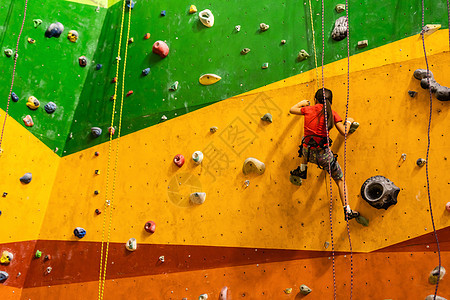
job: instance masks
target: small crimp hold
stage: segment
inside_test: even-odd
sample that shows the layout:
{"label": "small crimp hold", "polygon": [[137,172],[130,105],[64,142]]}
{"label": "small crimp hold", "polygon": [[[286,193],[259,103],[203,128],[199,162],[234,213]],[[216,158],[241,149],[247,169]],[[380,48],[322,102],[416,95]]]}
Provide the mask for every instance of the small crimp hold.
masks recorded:
{"label": "small crimp hold", "polygon": [[173,160],[176,166],[177,165],[178,167],[182,167],[185,161],[185,159],[183,155],[182,154],[179,154],[175,155],[175,156]]}
{"label": "small crimp hold", "polygon": [[6,264],[6,265],[10,263],[13,259],[13,254],[11,252],[7,251],[3,251],[2,255],[0,259],[0,263],[2,264]]}
{"label": "small crimp hold", "polygon": [[52,267],[48,266],[50,267],[47,267],[46,272],[48,274],[50,274],[52,270]]}
{"label": "small crimp hold", "polygon": [[208,295],[207,294],[204,294],[200,295],[198,299],[200,300],[204,300],[208,299]]}
{"label": "small crimp hold", "polygon": [[131,90],[127,92],[126,97],[128,97],[134,93],[133,90]]}
{"label": "small crimp hold", "polygon": [[304,295],[307,295],[313,291],[307,286],[303,284],[300,287],[300,293]]}
{"label": "small crimp hold", "polygon": [[101,211],[98,209],[96,209],[95,212],[97,215],[101,214]]}
{"label": "small crimp hold", "polygon": [[169,87],[169,91],[176,91],[178,88],[179,83],[180,82],[176,81]]}
{"label": "small crimp hold", "polygon": [[51,255],[47,254],[44,258],[44,260],[51,260]]}
{"label": "small crimp hold", "polygon": [[264,121],[271,123],[273,122],[273,119],[271,114],[270,113],[266,113],[265,115],[261,117],[261,120]]}
{"label": "small crimp hold", "polygon": [[133,9],[135,5],[135,2],[132,0],[126,0],[126,4],[129,9]]}
{"label": "small crimp hold", "polygon": [[98,195],[99,194],[99,190],[95,190],[94,193],[96,195]]}
{"label": "small crimp hold", "polygon": [[87,58],[84,56],[80,56],[78,60],[79,60],[79,65],[82,67],[86,67],[87,63]]}
{"label": "small crimp hold", "polygon": [[137,248],[137,242],[135,238],[130,238],[127,242],[125,246],[127,250],[131,251],[135,251]]}
{"label": "small crimp hold", "polygon": [[158,260],[162,263],[166,262],[165,261],[165,257],[164,256],[160,256]]}
{"label": "small crimp hold", "polygon": [[36,250],[35,257],[36,258],[40,258],[42,256],[42,252],[40,250]]}
{"label": "small crimp hold", "polygon": [[235,29],[238,33],[241,29],[241,26],[240,25],[237,25],[236,24]]}
{"label": "small crimp hold", "polygon": [[298,61],[302,61],[306,59],[310,56],[303,48],[298,54],[297,57]]}
{"label": "small crimp hold", "polygon": [[268,25],[264,23],[260,23],[260,31],[267,31],[269,29],[269,25]]}
{"label": "small crimp hold", "polygon": [[195,204],[197,204],[199,205],[204,203],[206,199],[206,193],[202,192],[195,192],[190,194],[190,201]]}
{"label": "small crimp hold", "polygon": [[219,127],[214,126],[210,128],[210,132],[213,133],[217,132],[218,128]]}
{"label": "small crimp hold", "polygon": [[128,39],[128,44],[132,44],[134,42],[134,38],[132,37]]}
{"label": "small crimp hold", "polygon": [[168,119],[167,116],[163,115],[161,118],[161,121],[166,121]]}
{"label": "small crimp hold", "polygon": [[3,193],[2,197],[6,197],[8,193],[7,192],[3,192]]}
{"label": "small crimp hold", "polygon": [[4,271],[0,271],[0,283],[4,282],[8,279],[9,275],[8,273]]}
{"label": "small crimp hold", "polygon": [[195,5],[191,5],[189,9],[189,13],[192,14],[197,12],[197,9]]}
{"label": "small crimp hold", "polygon": [[108,127],[108,131],[110,135],[114,135],[115,133],[115,128],[113,127]]}
{"label": "small crimp hold", "polygon": [[415,91],[410,91],[412,90],[408,91],[409,96],[412,98],[414,98],[417,94],[417,92]]}
{"label": "small crimp hold", "polygon": [[27,173],[23,175],[20,179],[21,182],[25,184],[29,184],[31,182],[32,178],[32,173]]}
{"label": "small crimp hold", "polygon": [[11,100],[14,102],[18,102],[19,101],[19,97],[13,92],[11,94]]}
{"label": "small crimp hold", "polygon": [[97,64],[96,66],[96,70],[100,70],[102,68],[102,64]]}
{"label": "small crimp hold", "polygon": [[291,288],[287,288],[284,290],[285,294],[291,294],[293,289]]}
{"label": "small crimp hold", "polygon": [[166,12],[167,11],[163,10],[160,12],[160,16],[164,17],[165,15],[166,17]]}
{"label": "small crimp hold", "polygon": [[252,172],[260,175],[264,173],[265,171],[265,164],[257,159],[255,158],[250,157],[245,160],[243,167],[243,171],[244,175],[246,175]]}
{"label": "small crimp hold", "polygon": [[98,127],[93,127],[92,126],[91,131],[92,136],[97,137],[99,137],[102,133],[102,129]]}
{"label": "small crimp hold", "polygon": [[281,41],[282,46],[283,45],[287,43],[288,42],[284,39],[282,40]]}
{"label": "small crimp hold", "polygon": [[357,43],[358,48],[364,48],[368,46],[368,40],[361,40],[363,41],[358,41],[358,45]]}
{"label": "small crimp hold", "polygon": [[34,27],[36,28],[40,25],[42,24],[42,20],[40,19],[34,19],[33,22]]}
{"label": "small crimp hold", "polygon": [[33,40],[35,39],[29,38],[27,39],[28,43],[33,44],[37,41]]}
{"label": "small crimp hold", "polygon": [[244,55],[250,52],[251,51],[250,48],[246,48],[242,49],[240,53],[243,55]]}
{"label": "small crimp hold", "polygon": [[80,227],[76,227],[74,230],[74,234],[77,238],[81,239],[82,238],[86,235],[86,230]]}
{"label": "small crimp hold", "polygon": [[146,33],[144,36],[145,41],[146,40],[150,38],[151,36],[151,34],[150,33]]}
{"label": "small crimp hold", "polygon": [[36,110],[40,105],[39,99],[38,101],[37,98],[33,96],[30,96],[27,101],[26,106],[32,110]]}
{"label": "small crimp hold", "polygon": [[145,68],[147,69],[142,70],[142,74],[143,76],[147,76],[150,72],[150,68]]}
{"label": "small crimp hold", "polygon": [[337,4],[335,7],[335,9],[337,13],[341,13],[341,12],[345,11],[345,4]]}
{"label": "small crimp hold", "polygon": [[269,67],[269,63],[267,62],[265,63],[263,63],[262,68],[263,69],[267,69]]}

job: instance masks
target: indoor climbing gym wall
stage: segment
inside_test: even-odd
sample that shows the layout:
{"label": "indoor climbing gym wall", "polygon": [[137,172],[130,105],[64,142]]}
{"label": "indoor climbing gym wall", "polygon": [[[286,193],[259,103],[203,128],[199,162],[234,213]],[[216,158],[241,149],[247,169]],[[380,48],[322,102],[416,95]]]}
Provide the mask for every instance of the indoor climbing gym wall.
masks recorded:
{"label": "indoor climbing gym wall", "polygon": [[[1,0],[0,13],[0,299],[222,299],[356,299],[381,300],[450,299],[450,285],[445,275],[450,259],[450,137],[450,45],[448,0],[374,1],[293,0],[289,1],[220,0],[186,2],[179,0]],[[346,185],[343,199],[355,213],[344,213],[338,187],[325,171],[310,161],[304,173],[298,153],[304,131],[304,117],[297,114],[302,99],[314,104],[314,94],[324,86],[333,92],[332,107],[344,120],[344,135],[330,129],[331,149],[342,168]]]}

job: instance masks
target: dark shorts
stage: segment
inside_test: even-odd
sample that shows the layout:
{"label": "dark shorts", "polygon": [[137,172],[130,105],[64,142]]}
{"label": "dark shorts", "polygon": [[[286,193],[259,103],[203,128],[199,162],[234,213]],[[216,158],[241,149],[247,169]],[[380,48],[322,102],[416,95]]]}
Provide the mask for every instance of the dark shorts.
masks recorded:
{"label": "dark shorts", "polygon": [[309,151],[307,147],[303,147],[302,152],[304,157],[309,159],[307,161],[317,165],[321,168],[327,170],[329,173],[329,163],[331,168],[331,177],[335,180],[339,180],[343,177],[343,173],[341,168],[338,162],[335,158],[333,152],[329,148],[325,149],[319,148],[310,148]]}

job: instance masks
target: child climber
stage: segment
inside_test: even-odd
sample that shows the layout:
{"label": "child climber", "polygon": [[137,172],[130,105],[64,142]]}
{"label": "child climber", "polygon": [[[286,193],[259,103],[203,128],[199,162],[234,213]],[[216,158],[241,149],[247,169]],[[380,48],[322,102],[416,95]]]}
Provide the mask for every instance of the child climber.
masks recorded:
{"label": "child climber", "polygon": [[[336,112],[331,109],[332,99],[332,91],[326,88],[317,90],[315,97],[316,104],[311,106],[308,100],[301,101],[290,108],[290,114],[302,115],[305,117],[304,124],[304,136],[301,143],[299,153],[299,157],[301,157],[301,165],[289,173],[293,176],[299,178],[299,186],[301,183],[301,179],[307,179],[307,162],[315,163],[319,168],[327,170],[338,186],[340,198],[344,208],[345,218],[349,220],[358,217],[360,214],[356,211],[352,210],[349,205],[345,204],[344,199],[349,199],[347,190],[344,191],[345,182],[343,178],[343,172],[337,160],[337,155],[334,155],[330,148],[332,142],[330,138],[327,139],[327,133],[325,125],[325,112],[327,117],[327,122],[328,132],[334,125],[341,135],[345,135],[345,129],[349,123],[348,135],[351,134],[358,128],[359,124],[349,117],[343,125],[342,119]],[[326,113],[325,110],[324,101],[326,101]]]}

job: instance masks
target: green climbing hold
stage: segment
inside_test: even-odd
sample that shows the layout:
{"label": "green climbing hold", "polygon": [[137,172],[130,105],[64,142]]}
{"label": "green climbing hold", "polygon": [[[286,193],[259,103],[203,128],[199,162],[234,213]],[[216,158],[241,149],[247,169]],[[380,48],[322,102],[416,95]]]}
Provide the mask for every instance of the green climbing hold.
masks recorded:
{"label": "green climbing hold", "polygon": [[35,254],[35,258],[40,258],[42,256],[42,252],[39,250],[37,250]]}
{"label": "green climbing hold", "polygon": [[34,19],[33,22],[35,28],[39,27],[38,26],[42,24],[42,20],[40,19]]}
{"label": "green climbing hold", "polygon": [[356,220],[358,223],[366,227],[370,226],[369,225],[369,220],[364,217],[360,215],[360,216],[357,217]]}
{"label": "green climbing hold", "polygon": [[176,91],[178,88],[179,83],[180,82],[176,81],[170,86],[169,90],[172,91]]}

